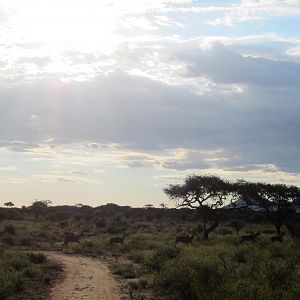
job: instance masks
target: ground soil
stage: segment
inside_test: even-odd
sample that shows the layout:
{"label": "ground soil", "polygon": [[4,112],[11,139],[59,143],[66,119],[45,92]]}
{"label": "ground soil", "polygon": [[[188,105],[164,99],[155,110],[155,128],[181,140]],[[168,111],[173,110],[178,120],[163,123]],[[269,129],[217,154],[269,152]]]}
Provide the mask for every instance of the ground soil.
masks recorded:
{"label": "ground soil", "polygon": [[52,288],[50,299],[55,300],[70,300],[75,299],[98,300],[98,299],[113,300],[124,299],[124,296],[122,296],[120,287],[117,281],[113,277],[107,265],[99,260],[80,256],[70,255],[62,253],[51,253],[53,252],[47,254],[50,259],[57,261],[63,264],[65,271],[65,277]]}

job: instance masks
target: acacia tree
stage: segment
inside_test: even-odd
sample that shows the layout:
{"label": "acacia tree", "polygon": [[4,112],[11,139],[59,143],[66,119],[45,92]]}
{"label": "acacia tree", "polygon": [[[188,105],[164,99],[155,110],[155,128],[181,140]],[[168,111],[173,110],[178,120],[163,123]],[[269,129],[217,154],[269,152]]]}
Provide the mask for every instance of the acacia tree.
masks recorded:
{"label": "acacia tree", "polygon": [[199,216],[202,221],[203,233],[203,240],[208,240],[211,232],[216,229],[219,224],[221,218],[222,212],[220,208],[224,205],[224,201],[230,196],[232,189],[232,185],[228,182],[216,176],[206,175],[202,176],[196,175],[190,175],[185,180],[183,184],[172,184],[164,188],[164,192],[169,196],[169,198],[175,201],[177,207],[188,207],[197,210]]}
{"label": "acacia tree", "polygon": [[7,202],[3,204],[8,208],[9,207],[13,207],[14,205],[15,204],[11,202]]}
{"label": "acacia tree", "polygon": [[43,211],[51,204],[52,204],[52,201],[50,200],[37,200],[32,203],[32,204],[29,208],[34,214],[36,219],[37,218],[38,218]]}
{"label": "acacia tree", "polygon": [[274,184],[256,183],[252,183],[244,181],[239,181],[236,185],[236,190],[240,196],[244,198],[249,205],[254,204],[261,207],[265,212],[269,220],[275,227],[278,235],[281,233],[281,228],[284,224],[295,211],[294,206],[300,197],[300,189],[295,186],[289,186],[282,184]]}
{"label": "acacia tree", "polygon": [[151,204],[146,204],[145,207],[147,210],[153,208],[153,205]]}

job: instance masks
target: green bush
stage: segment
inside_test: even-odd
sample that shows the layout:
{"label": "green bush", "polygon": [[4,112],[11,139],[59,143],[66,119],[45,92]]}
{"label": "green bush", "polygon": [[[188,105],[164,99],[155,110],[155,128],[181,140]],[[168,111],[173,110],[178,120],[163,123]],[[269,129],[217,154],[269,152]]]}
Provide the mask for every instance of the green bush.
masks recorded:
{"label": "green bush", "polygon": [[0,267],[0,299],[2,300],[6,299],[10,296],[18,292],[22,289],[23,285],[23,281],[21,277],[20,273],[13,273],[8,271],[10,270],[3,268]]}
{"label": "green bush", "polygon": [[14,246],[15,244],[15,240],[14,236],[11,235],[7,233],[6,232],[3,236],[2,234],[1,241],[2,243],[9,246]]}
{"label": "green bush", "polygon": [[1,232],[6,233],[11,235],[15,235],[16,230],[14,226],[10,224],[7,224],[9,225],[5,225],[3,228],[3,231]]}
{"label": "green bush", "polygon": [[198,245],[194,247],[185,247],[174,259],[161,259],[157,251],[153,254],[152,259],[156,257],[156,274],[153,282],[153,286],[158,294],[171,299],[188,299],[192,300],[205,299],[220,299],[224,300],[235,299],[241,300],[252,299],[262,300],[281,299],[297,299],[300,293],[299,262],[299,258],[300,252],[297,243],[290,243],[266,246],[267,240],[263,239],[255,244],[250,243],[241,246],[237,246],[223,242]]}
{"label": "green bush", "polygon": [[224,274],[222,269],[220,269],[218,263],[204,259],[203,260],[186,256],[179,255],[181,256],[167,262],[164,268],[155,279],[154,286],[160,290],[165,296],[171,296],[175,299],[212,299],[207,297],[224,292],[222,288]]}
{"label": "green bush", "polygon": [[114,268],[113,274],[116,274],[121,276],[126,279],[131,279],[136,277],[137,275],[133,265],[131,264],[123,264],[119,265],[116,265]]}
{"label": "green bush", "polygon": [[29,252],[31,253],[27,253],[27,255],[29,258],[30,262],[34,263],[35,264],[41,264],[46,262],[47,258],[43,253],[37,253]]}
{"label": "green bush", "polygon": [[152,269],[155,270],[160,270],[165,262],[171,259],[174,259],[180,253],[180,249],[179,248],[169,247],[164,247],[156,250],[151,258],[147,261],[146,265]]}
{"label": "green bush", "polygon": [[106,242],[104,239],[96,238],[91,238],[89,239],[81,240],[80,243],[75,244],[72,246],[75,252],[77,253],[94,256],[101,255],[103,254],[104,250],[106,247]]}

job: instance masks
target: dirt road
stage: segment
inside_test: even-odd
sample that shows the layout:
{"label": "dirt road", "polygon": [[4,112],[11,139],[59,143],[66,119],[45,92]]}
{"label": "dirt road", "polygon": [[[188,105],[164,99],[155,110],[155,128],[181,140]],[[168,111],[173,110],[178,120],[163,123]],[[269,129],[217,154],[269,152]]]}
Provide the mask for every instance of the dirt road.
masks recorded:
{"label": "dirt road", "polygon": [[117,300],[122,299],[118,285],[114,278],[112,276],[107,266],[99,261],[89,258],[64,254],[62,253],[48,253],[47,255],[52,259],[61,262],[65,267],[66,275],[65,279],[54,287],[52,292],[51,299],[54,300],[64,300],[79,299],[96,300],[100,299],[111,300]]}

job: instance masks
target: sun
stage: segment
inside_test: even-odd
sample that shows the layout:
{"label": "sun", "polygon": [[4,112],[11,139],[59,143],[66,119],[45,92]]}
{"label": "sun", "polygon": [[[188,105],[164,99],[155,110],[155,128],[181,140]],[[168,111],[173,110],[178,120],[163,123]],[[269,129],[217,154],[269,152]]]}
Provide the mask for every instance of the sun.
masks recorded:
{"label": "sun", "polygon": [[49,48],[58,50],[73,49],[85,50],[94,49],[106,51],[116,43],[118,38],[116,32],[119,13],[118,9],[109,1],[103,0],[99,1],[93,0],[28,0],[24,1],[10,0],[9,4],[12,11],[14,12],[13,17],[14,30],[20,35],[22,35],[22,39],[29,42],[40,43]]}

